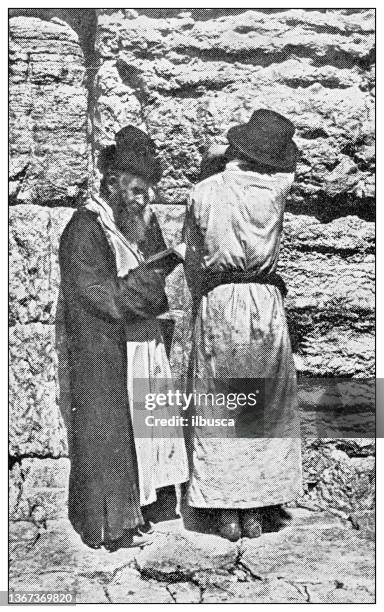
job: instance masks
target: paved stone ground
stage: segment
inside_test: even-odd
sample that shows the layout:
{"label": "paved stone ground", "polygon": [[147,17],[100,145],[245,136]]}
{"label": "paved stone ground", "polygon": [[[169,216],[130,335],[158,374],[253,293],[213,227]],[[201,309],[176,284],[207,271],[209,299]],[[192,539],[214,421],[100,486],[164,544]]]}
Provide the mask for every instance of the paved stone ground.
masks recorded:
{"label": "paved stone ground", "polygon": [[236,543],[231,543],[214,534],[208,526],[205,533],[186,529],[181,519],[160,522],[155,525],[155,531],[145,546],[119,550],[111,554],[103,549],[94,551],[84,545],[67,520],[47,521],[44,527],[21,521],[11,523],[11,531],[10,590],[69,590],[77,592],[77,602],[122,603],[212,603],[216,602],[293,603],[374,603],[374,519],[371,513],[360,514],[347,521],[325,512],[319,513],[301,509],[291,509],[293,519],[289,526],[275,533],[267,533],[257,540],[243,539]]}

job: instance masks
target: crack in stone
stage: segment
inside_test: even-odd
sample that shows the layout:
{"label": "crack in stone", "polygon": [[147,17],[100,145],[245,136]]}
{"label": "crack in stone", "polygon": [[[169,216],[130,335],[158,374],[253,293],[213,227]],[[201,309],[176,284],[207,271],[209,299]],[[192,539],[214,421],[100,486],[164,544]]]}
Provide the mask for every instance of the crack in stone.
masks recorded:
{"label": "crack in stone", "polygon": [[304,583],[303,588],[306,597],[306,601],[307,603],[311,603],[311,596],[308,587]]}
{"label": "crack in stone", "polygon": [[97,570],[93,572],[91,571],[83,571],[78,573],[79,576],[90,579],[101,579],[102,582],[107,585],[110,585],[121,572],[126,569],[136,569],[133,561],[126,564],[117,566],[115,569],[109,571]]}
{"label": "crack in stone", "polygon": [[365,254],[375,254],[375,246],[370,244],[362,244],[361,247],[341,247],[329,245],[313,244],[297,244],[295,249],[299,252],[317,253],[333,255],[338,255],[344,259],[347,259],[351,256],[359,254],[363,252]]}
{"label": "crack in stone", "polygon": [[169,594],[174,602],[175,603],[177,603],[177,600],[174,594],[173,595],[171,588],[170,590],[170,585],[168,585],[170,584],[166,585],[166,589]]}
{"label": "crack in stone", "polygon": [[23,470],[21,466],[21,458],[16,462],[14,462],[19,464],[20,472],[20,480],[18,480],[15,484],[16,489],[18,490],[14,508],[12,512],[12,514],[16,514],[17,515],[21,501],[23,493],[23,485],[25,481],[25,475]]}
{"label": "crack in stone", "polygon": [[290,585],[297,590],[300,595],[305,597],[306,599],[306,603],[310,603],[309,594],[305,585],[298,584],[294,581],[288,580],[284,578],[281,578],[282,582],[286,582],[285,583]]}
{"label": "crack in stone", "polygon": [[114,581],[115,579],[123,570],[128,569],[137,569],[136,566],[135,561],[132,561],[128,563],[118,567],[113,570],[111,580],[110,578],[110,583]]}
{"label": "crack in stone", "polygon": [[[72,577],[73,576],[73,572],[69,571],[68,567],[64,569],[59,567],[58,569],[53,569],[46,571],[40,573],[39,576],[44,577],[42,576],[46,576],[58,574],[67,574],[67,575]],[[12,573],[12,571],[9,572],[12,574],[12,578],[29,577],[36,577],[36,571],[23,571],[20,573]]]}
{"label": "crack in stone", "polygon": [[26,548],[26,552],[28,552],[32,550],[40,539],[42,534],[41,533],[40,531],[39,531],[30,543],[27,544]]}
{"label": "crack in stone", "polygon": [[[281,63],[292,57],[311,60],[314,67],[330,66],[340,69],[351,69],[355,67],[366,70],[375,63],[375,49],[371,48],[365,55],[360,56],[352,51],[331,49],[322,55],[316,52],[316,48],[303,44],[292,44],[288,42],[278,50],[271,51],[265,48],[249,48],[230,51],[216,46],[199,47],[191,41],[172,45],[172,51],[180,56],[185,56],[191,59],[197,58],[202,62],[208,63],[213,62],[222,62],[256,66],[266,68],[274,64]],[[143,50],[137,49],[135,55],[137,59],[152,60],[158,59],[160,51],[156,45],[151,49],[147,48]],[[119,47],[118,52],[126,51],[120,39],[118,43]]]}
{"label": "crack in stone", "polygon": [[248,575],[252,577],[252,579],[259,581],[263,581],[265,580],[264,577],[261,576],[255,573],[247,566],[242,562],[240,561],[239,560],[238,565],[239,569],[243,570]]}
{"label": "crack in stone", "polygon": [[[49,456],[36,453],[27,453],[17,456],[13,456],[13,455],[9,457],[10,465],[10,469],[16,464],[20,465],[22,461],[27,459],[52,460],[60,461],[62,459],[67,457],[62,455],[58,456],[49,455]],[[25,475],[23,479],[25,481]],[[25,473],[21,471],[21,473]]]}
{"label": "crack in stone", "polygon": [[108,601],[108,603],[113,603],[113,602],[109,594],[107,585],[103,585],[102,587],[106,598]]}

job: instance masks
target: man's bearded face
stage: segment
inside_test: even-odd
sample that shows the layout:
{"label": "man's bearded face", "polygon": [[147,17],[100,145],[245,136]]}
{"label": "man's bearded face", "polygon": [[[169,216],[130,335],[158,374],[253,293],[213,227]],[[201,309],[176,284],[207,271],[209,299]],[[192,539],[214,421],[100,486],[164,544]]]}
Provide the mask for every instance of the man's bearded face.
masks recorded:
{"label": "man's bearded face", "polygon": [[150,185],[145,179],[127,172],[121,172],[109,178],[109,202],[113,209],[116,223],[120,230],[130,242],[138,244],[144,239],[146,227],[150,217],[151,212],[148,204],[150,199],[149,195]]}
{"label": "man's bearded face", "polygon": [[118,217],[122,219],[133,218],[142,216],[146,207],[149,202],[149,183],[141,177],[124,172],[119,174],[117,178],[117,209]]}

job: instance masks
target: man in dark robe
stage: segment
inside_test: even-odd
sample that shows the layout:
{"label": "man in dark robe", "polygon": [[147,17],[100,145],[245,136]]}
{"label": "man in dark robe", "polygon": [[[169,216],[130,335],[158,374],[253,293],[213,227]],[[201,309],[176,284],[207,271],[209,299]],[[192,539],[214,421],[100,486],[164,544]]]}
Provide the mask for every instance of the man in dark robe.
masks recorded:
{"label": "man in dark robe", "polygon": [[140,321],[154,318],[168,309],[165,287],[165,275],[160,269],[149,269],[139,266],[122,275],[119,269],[119,253],[113,249],[120,244],[129,251],[129,242],[124,244],[124,236],[131,231],[133,243],[144,240],[146,231],[152,234],[146,243],[161,251],[164,246],[158,226],[143,214],[149,199],[149,188],[160,180],[161,173],[153,143],[147,135],[132,126],[127,126],[116,136],[116,146],[109,147],[106,154],[108,172],[104,175],[105,207],[102,200],[93,200],[93,204],[78,209],[65,229],[60,243],[60,263],[70,368],[72,418],[71,467],[69,490],[69,517],[74,527],[87,545],[97,549],[102,545],[112,550],[132,542],[144,521],[141,510],[137,460],[127,392],[127,347],[125,329],[127,321]]}

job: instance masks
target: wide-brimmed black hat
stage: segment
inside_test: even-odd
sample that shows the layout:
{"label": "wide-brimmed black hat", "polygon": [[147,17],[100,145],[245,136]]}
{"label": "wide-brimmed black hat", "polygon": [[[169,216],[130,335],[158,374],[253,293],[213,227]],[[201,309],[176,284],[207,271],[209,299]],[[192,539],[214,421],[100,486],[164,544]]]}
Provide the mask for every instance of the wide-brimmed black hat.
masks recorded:
{"label": "wide-brimmed black hat", "polygon": [[128,125],[120,130],[115,136],[116,145],[112,145],[107,147],[103,156],[107,166],[111,168],[136,174],[153,183],[157,183],[160,179],[162,175],[160,163],[156,155],[156,148],[154,142],[148,135],[138,128],[132,125]]}
{"label": "wide-brimmed black hat", "polygon": [[248,123],[235,126],[229,129],[227,136],[229,143],[245,155],[248,159],[253,160],[273,168],[282,172],[292,172],[296,169],[296,165],[298,156],[298,150],[297,146],[292,139],[295,132],[295,127],[291,121],[279,113],[265,109],[259,109],[253,113]]}

